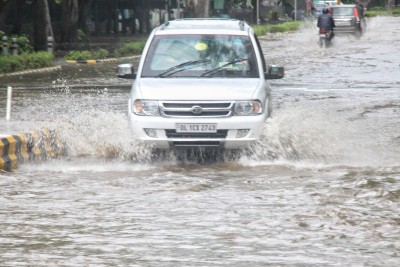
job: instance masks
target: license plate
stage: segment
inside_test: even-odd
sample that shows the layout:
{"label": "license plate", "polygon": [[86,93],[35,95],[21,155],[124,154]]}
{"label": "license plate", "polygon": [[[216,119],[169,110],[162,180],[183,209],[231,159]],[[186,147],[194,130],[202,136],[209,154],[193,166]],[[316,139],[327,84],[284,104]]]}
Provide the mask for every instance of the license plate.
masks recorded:
{"label": "license plate", "polygon": [[176,132],[180,133],[184,132],[211,133],[216,133],[217,131],[217,124],[209,123],[211,124],[202,124],[198,123],[194,124],[188,123],[179,123],[177,124],[176,125]]}
{"label": "license plate", "polygon": [[351,22],[349,21],[335,21],[335,25],[338,26],[347,26],[351,25]]}

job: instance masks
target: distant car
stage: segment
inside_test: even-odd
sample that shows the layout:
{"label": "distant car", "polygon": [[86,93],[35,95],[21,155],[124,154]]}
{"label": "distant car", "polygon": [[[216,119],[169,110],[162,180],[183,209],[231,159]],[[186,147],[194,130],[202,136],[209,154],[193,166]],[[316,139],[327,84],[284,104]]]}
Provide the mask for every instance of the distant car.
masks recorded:
{"label": "distant car", "polygon": [[335,34],[354,34],[358,39],[362,34],[366,27],[363,9],[359,6],[355,5],[340,5],[331,7],[331,11],[335,22]]}
{"label": "distant car", "polygon": [[331,6],[335,6],[337,5],[337,1],[314,1],[314,9],[313,13],[315,18],[319,18],[317,17],[322,14],[323,9],[325,8],[329,9]]}

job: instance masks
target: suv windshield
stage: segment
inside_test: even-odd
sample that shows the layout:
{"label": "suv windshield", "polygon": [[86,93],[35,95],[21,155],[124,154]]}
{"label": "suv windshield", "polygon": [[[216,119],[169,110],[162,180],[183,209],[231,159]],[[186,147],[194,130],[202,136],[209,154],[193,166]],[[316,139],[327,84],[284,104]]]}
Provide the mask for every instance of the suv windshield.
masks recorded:
{"label": "suv windshield", "polygon": [[[237,35],[161,35],[155,37],[151,44],[145,60],[141,77],[225,77],[254,78],[259,76],[255,52],[249,37]],[[207,75],[207,73],[212,73],[212,75]]]}

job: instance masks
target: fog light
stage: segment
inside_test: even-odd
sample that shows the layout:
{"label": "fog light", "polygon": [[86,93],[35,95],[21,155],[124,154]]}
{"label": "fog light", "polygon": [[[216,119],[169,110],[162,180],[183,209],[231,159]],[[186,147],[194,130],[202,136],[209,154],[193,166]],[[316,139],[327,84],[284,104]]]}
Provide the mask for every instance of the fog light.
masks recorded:
{"label": "fog light", "polygon": [[151,128],[148,128],[144,129],[145,133],[150,137],[155,138],[159,137],[157,135],[157,133],[156,129]]}
{"label": "fog light", "polygon": [[249,129],[239,129],[237,132],[237,136],[235,137],[240,138],[244,137],[249,133]]}

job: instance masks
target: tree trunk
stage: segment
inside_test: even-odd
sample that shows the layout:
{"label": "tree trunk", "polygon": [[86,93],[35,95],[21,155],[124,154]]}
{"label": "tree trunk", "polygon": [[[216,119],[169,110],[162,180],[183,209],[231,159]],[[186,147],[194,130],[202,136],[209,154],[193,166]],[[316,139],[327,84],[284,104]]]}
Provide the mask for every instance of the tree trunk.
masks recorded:
{"label": "tree trunk", "polygon": [[62,14],[61,37],[61,41],[65,43],[74,42],[76,41],[77,34],[77,30],[79,14],[79,9],[78,0],[63,0],[62,3]]}
{"label": "tree trunk", "polygon": [[93,3],[94,0],[79,0],[79,12],[78,27],[83,30],[86,34],[90,34],[92,30],[94,29],[90,27],[90,23],[94,23],[94,20],[92,20],[91,13],[91,7]]}
{"label": "tree trunk", "polygon": [[47,0],[33,0],[32,3],[33,22],[34,28],[33,34],[34,40],[34,48],[36,51],[43,50],[47,50],[47,36],[53,36],[50,15]]}
{"label": "tree trunk", "polygon": [[7,2],[1,2],[0,5],[0,29],[4,29],[6,25],[6,20],[9,14],[12,9],[14,4],[13,1],[9,1]]}
{"label": "tree trunk", "polygon": [[211,0],[197,0],[197,4],[195,4],[195,17],[200,18],[208,18],[209,16],[209,1]]}

